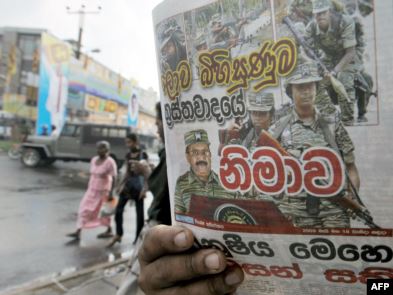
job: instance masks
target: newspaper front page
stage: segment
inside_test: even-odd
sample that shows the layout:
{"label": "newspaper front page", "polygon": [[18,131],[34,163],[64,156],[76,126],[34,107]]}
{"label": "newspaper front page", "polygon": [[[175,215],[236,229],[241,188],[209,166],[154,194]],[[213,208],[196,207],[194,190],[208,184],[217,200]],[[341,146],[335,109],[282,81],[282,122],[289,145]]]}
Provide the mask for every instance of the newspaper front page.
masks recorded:
{"label": "newspaper front page", "polygon": [[391,154],[393,117],[392,87],[393,55],[392,46],[393,34],[387,21],[393,17],[392,1],[388,0],[252,0],[192,1],[166,0],[155,8],[153,15],[167,158],[169,185],[174,223],[189,227],[194,232],[200,247],[217,247],[243,268],[246,278],[238,294],[365,294],[367,278],[393,279],[392,222],[393,158]]}

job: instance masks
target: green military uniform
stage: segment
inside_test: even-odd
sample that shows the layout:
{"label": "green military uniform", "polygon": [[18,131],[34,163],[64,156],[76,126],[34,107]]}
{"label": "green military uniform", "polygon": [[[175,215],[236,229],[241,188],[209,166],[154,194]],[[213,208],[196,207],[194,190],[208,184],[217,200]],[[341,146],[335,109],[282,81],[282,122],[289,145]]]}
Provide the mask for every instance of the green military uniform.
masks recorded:
{"label": "green military uniform", "polygon": [[[168,70],[175,71],[177,66],[181,60],[187,60],[187,54],[185,44],[185,36],[183,32],[180,28],[175,20],[171,20],[165,23],[161,29],[162,32],[159,35],[161,46],[160,45],[161,57],[161,69],[162,73]],[[169,56],[163,51],[168,42],[172,42],[176,49],[173,56]]]}
{"label": "green military uniform", "polygon": [[[297,158],[307,149],[311,147],[328,147],[335,148],[332,144],[337,146],[346,164],[354,163],[354,146],[348,134],[340,120],[338,114],[333,114],[329,116],[323,115],[315,109],[315,115],[312,121],[302,121],[294,110],[287,116],[282,118],[271,127],[270,131],[273,135],[290,154]],[[277,202],[279,210],[292,221],[295,226],[300,227],[330,227],[345,228],[350,226],[349,218],[344,209],[337,204],[326,199],[318,198],[319,212],[311,214],[307,202],[309,197],[304,191],[295,196],[289,196],[285,195]],[[315,76],[316,65],[311,63],[299,65],[288,79],[288,84],[299,84],[311,82],[317,82],[321,80],[320,76]],[[334,139],[335,144],[329,141],[329,137]]]}
{"label": "green military uniform", "polygon": [[[274,107],[274,97],[273,93],[265,92],[260,93],[248,92],[247,97],[247,108],[250,113],[250,111],[271,112]],[[243,146],[247,148],[251,153],[258,147],[257,143],[259,138],[259,134],[257,134],[256,130],[251,126],[247,133],[243,137],[236,139],[231,140],[228,144],[238,144]],[[242,198],[260,199],[263,200],[274,201],[270,196],[259,194],[253,187],[251,190],[242,195]],[[273,118],[270,119],[273,120]]]}
{"label": "green military uniform", "polygon": [[220,48],[227,49],[229,46],[229,40],[236,37],[236,33],[232,26],[226,26],[222,30],[218,31],[214,31],[214,27],[215,23],[221,23],[221,25],[223,25],[223,21],[222,16],[218,13],[214,15],[213,15],[211,20],[209,24],[210,26],[210,33],[209,31],[210,39],[210,49],[215,49]]}
{"label": "green military uniform", "polygon": [[360,7],[360,2],[358,5],[358,0],[353,0],[346,3],[346,8],[348,15],[352,16],[354,20],[355,24],[356,42],[357,42],[356,49],[356,56],[357,72],[355,75],[355,80],[362,81],[361,86],[358,85],[356,92],[357,105],[358,111],[358,122],[367,122],[365,115],[367,113],[367,109],[368,101],[372,91],[373,85],[372,77],[367,73],[365,72],[363,56],[365,51],[366,45],[364,28],[361,19],[357,14],[356,10],[358,6]]}
{"label": "green military uniform", "polygon": [[[247,96],[247,102],[248,112],[252,111],[269,112],[274,108],[274,97],[272,93],[257,93],[249,92]],[[251,153],[257,147],[257,143],[259,136],[256,132],[254,128],[251,128],[245,137],[240,139],[240,144],[247,148]]]}
{"label": "green military uniform", "polygon": [[211,171],[208,181],[205,183],[198,179],[198,178],[192,170],[188,171],[177,179],[175,193],[175,212],[180,213],[188,213],[190,206],[191,198],[193,195],[198,196],[204,196],[210,198],[234,198],[234,195],[228,192],[221,186],[218,175],[213,171]]}
{"label": "green military uniform", "polygon": [[[315,19],[306,27],[306,38],[315,48],[323,51],[324,55],[323,61],[328,69],[332,69],[338,64],[345,54],[346,49],[357,46],[354,20],[352,17],[341,13],[335,13],[331,12],[331,24],[326,32],[321,31]],[[342,121],[347,124],[352,124],[354,119],[354,107],[355,97],[354,80],[357,67],[355,59],[347,65],[341,72],[337,73],[337,78],[344,86],[348,94],[349,100],[342,96],[338,96],[338,101],[341,111]],[[319,13],[330,9],[330,0],[313,0],[313,13]],[[320,84],[323,88],[327,88],[329,85],[325,82]]]}
{"label": "green military uniform", "polygon": [[[175,212],[180,213],[189,213],[191,198],[193,195],[198,196],[204,196],[210,198],[234,198],[234,194],[226,191],[221,185],[218,175],[211,169],[207,182],[201,181],[191,169],[177,179],[175,191]],[[185,145],[186,147],[196,143],[203,143],[210,145],[206,131],[202,129],[194,130],[188,132],[184,135]]]}
{"label": "green military uniform", "polygon": [[[301,21],[306,25],[312,20],[313,14],[313,7],[312,0],[293,0],[291,3],[290,7],[289,12],[290,15],[295,16],[295,21]],[[340,0],[332,0],[331,4],[331,8],[335,11],[339,12],[343,12],[344,8],[344,7]]]}

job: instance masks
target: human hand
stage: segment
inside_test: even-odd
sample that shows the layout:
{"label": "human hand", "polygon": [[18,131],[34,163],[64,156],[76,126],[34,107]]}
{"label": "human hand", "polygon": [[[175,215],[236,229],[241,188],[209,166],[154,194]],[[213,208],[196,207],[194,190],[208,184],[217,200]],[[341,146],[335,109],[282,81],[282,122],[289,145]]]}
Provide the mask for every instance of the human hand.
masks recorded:
{"label": "human hand", "polygon": [[138,255],[141,268],[141,272],[138,281],[139,285],[147,295],[152,294],[160,295],[173,294],[204,294],[209,295],[234,293],[244,278],[244,273],[238,265],[228,266],[227,261],[224,255],[221,251],[214,249],[202,249],[191,252],[189,251],[193,244],[194,238],[192,232],[188,229],[178,226],[171,226],[159,225],[152,228],[147,234]]}
{"label": "human hand", "polygon": [[146,196],[146,194],[148,190],[144,189],[142,189],[139,195],[139,200],[143,200]]}

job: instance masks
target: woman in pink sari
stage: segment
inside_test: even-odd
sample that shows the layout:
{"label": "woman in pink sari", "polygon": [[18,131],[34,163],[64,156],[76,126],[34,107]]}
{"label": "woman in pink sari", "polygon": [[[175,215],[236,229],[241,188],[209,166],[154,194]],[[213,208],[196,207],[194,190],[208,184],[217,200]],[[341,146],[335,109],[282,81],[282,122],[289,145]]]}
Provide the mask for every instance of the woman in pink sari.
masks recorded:
{"label": "woman in pink sari", "polygon": [[97,143],[97,152],[98,156],[93,157],[90,163],[90,177],[87,190],[81,202],[79,207],[76,231],[66,235],[75,239],[80,239],[80,234],[82,229],[98,227],[99,226],[103,226],[108,227],[106,231],[98,235],[97,238],[107,238],[112,236],[109,216],[99,217],[99,213],[102,205],[105,201],[111,200],[117,174],[117,167],[115,161],[109,156],[110,144],[104,140]]}

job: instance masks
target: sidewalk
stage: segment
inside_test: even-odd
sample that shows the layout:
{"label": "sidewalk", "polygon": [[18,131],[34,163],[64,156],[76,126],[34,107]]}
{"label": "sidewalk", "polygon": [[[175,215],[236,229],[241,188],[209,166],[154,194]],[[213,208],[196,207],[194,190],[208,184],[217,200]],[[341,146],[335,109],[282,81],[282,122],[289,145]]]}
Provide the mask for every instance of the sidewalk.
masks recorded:
{"label": "sidewalk", "polygon": [[59,295],[63,294],[84,295],[108,295],[115,294],[126,272],[128,257],[126,258],[121,258],[114,261],[101,264],[88,268],[74,271],[70,273],[56,274],[30,282],[20,286],[1,292],[0,295]]}

